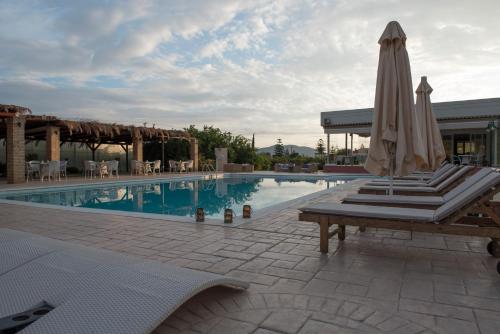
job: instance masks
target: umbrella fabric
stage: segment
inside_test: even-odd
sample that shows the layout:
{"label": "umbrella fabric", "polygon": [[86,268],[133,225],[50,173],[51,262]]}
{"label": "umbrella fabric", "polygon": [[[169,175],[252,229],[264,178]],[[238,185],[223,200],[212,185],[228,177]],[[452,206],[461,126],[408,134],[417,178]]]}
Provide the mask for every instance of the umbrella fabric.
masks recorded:
{"label": "umbrella fabric", "polygon": [[427,81],[427,77],[423,76],[419,85],[416,91],[417,95],[415,110],[415,114],[420,134],[422,140],[426,163],[418,169],[427,170],[437,170],[446,157],[446,155],[440,131],[434,114],[432,110],[430,95],[433,90]]}
{"label": "umbrella fabric", "polygon": [[413,135],[412,126],[415,120],[413,90],[409,60],[405,45],[406,41],[406,36],[398,22],[392,21],[387,26],[379,40],[380,49],[374,110],[369,151],[365,167],[370,173],[381,176],[393,174],[399,176],[407,175],[424,163],[425,159],[418,145],[414,145],[415,136],[418,140],[419,134]]}

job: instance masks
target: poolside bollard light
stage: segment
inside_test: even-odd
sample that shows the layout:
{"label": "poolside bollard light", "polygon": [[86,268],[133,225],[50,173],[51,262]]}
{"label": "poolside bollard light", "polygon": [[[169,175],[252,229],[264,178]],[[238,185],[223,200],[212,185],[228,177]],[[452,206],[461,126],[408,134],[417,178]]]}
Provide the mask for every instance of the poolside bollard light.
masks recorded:
{"label": "poolside bollard light", "polygon": [[233,221],[233,210],[231,209],[225,209],[224,214],[224,223],[229,224],[231,224]]}
{"label": "poolside bollard light", "polygon": [[249,205],[244,205],[243,208],[243,218],[251,218],[251,206]]}
{"label": "poolside bollard light", "polygon": [[197,208],[196,213],[196,222],[204,222],[205,218],[205,216],[204,209],[200,207],[201,208]]}

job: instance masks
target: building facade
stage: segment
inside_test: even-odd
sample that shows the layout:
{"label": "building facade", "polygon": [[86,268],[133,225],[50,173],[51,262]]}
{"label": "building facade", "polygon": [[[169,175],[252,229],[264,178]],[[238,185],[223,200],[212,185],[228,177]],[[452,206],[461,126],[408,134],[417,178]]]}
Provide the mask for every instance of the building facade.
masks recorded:
{"label": "building facade", "polygon": [[[462,156],[469,155],[482,161],[484,165],[500,166],[500,137],[498,133],[500,125],[500,98],[443,102],[432,104],[441,132],[448,160],[455,160]],[[347,145],[347,136],[352,133],[364,137],[369,137],[371,128],[373,108],[321,112],[321,124],[327,137],[328,147],[330,134],[346,134],[346,147]]]}

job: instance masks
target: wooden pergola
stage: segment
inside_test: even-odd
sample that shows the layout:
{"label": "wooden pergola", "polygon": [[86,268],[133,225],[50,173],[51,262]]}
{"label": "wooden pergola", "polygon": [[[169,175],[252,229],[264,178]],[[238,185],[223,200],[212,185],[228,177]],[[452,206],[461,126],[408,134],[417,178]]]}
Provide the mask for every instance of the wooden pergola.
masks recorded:
{"label": "wooden pergola", "polygon": [[[153,127],[126,125],[83,120],[79,121],[73,120],[65,120],[54,116],[38,115],[33,115],[29,108],[12,105],[0,105],[0,138],[6,139],[7,157],[7,178],[9,183],[15,183],[24,181],[25,141],[34,141],[45,140],[47,145],[46,160],[60,160],[60,146],[65,143],[83,143],[92,151],[92,159],[95,159],[95,152],[102,144],[120,145],[124,150],[128,162],[128,146],[133,145],[133,159],[143,161],[143,141],[157,141],[162,143],[173,138],[188,140],[191,145],[190,153],[194,163],[193,170],[198,170],[198,141],[185,131],[164,129]],[[162,163],[164,163],[163,148],[162,146]]]}

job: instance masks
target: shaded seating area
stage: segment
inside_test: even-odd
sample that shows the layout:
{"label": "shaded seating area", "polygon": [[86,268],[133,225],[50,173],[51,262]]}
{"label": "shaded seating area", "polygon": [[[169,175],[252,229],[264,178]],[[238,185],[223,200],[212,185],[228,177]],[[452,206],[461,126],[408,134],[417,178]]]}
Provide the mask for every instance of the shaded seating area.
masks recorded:
{"label": "shaded seating area", "polygon": [[[102,145],[119,145],[125,152],[125,161],[129,160],[129,146],[132,147],[133,160],[143,162],[143,142],[158,142],[162,144],[162,151],[160,159],[151,162],[145,161],[146,166],[138,169],[144,173],[159,173],[165,169],[164,143],[170,139],[180,139],[189,141],[191,161],[187,169],[193,171],[198,171],[198,141],[185,131],[175,130],[169,130],[153,127],[126,125],[83,120],[65,120],[54,116],[38,115],[33,115],[29,108],[12,105],[0,105],[0,139],[4,139],[6,143],[6,155],[7,183],[18,183],[38,177],[52,179],[59,178],[61,174],[66,176],[66,170],[56,170],[52,168],[46,174],[41,160],[39,166],[34,162],[27,165],[25,159],[25,142],[36,141],[46,141],[46,153],[45,162],[59,161],[59,168],[66,168],[61,161],[60,146],[65,143],[77,143],[87,146],[92,153],[92,159],[94,163],[84,164],[84,175],[89,177],[109,175],[118,175],[118,167],[112,162],[108,161],[103,164],[96,161],[95,152]],[[182,165],[180,169],[186,170],[186,166]]]}

